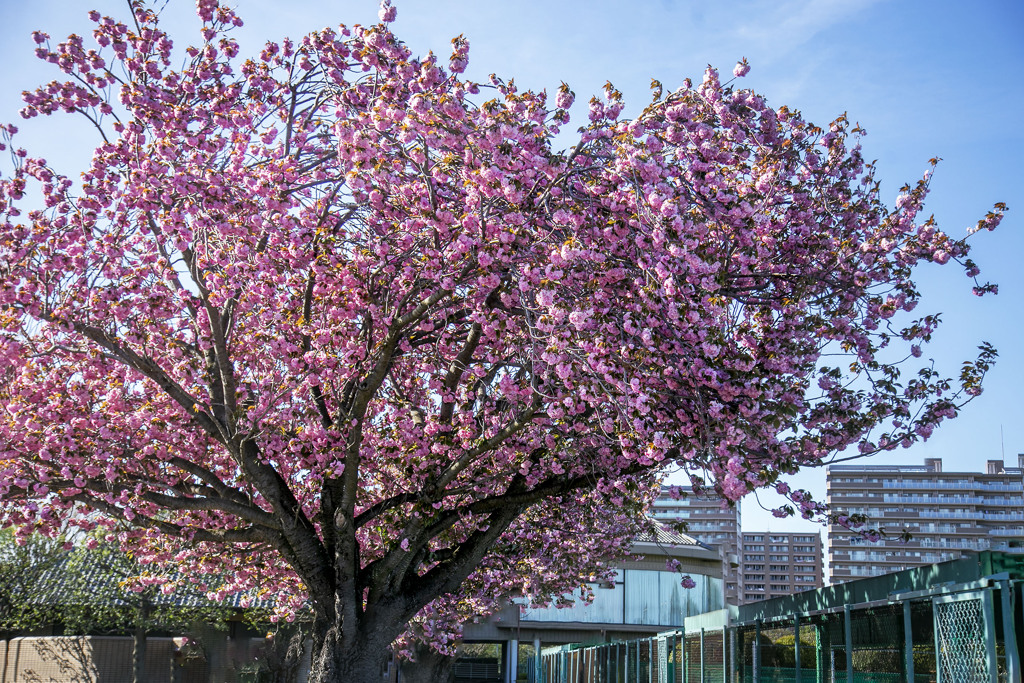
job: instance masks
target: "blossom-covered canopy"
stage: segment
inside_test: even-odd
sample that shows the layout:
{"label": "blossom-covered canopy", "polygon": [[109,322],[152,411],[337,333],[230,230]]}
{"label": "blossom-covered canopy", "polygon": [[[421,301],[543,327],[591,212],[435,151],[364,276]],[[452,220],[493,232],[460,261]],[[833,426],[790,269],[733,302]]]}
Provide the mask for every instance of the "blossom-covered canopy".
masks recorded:
{"label": "blossom-covered canopy", "polygon": [[[911,271],[920,262],[958,261],[975,277],[967,246],[921,218],[927,175],[887,208],[845,116],[824,130],[707,70],[701,83],[666,91],[656,83],[652,101],[635,119],[622,118],[622,96],[610,85],[590,105],[575,147],[559,152],[552,140],[568,122],[574,94],[564,85],[553,100],[499,79],[481,85],[463,79],[469,42],[457,37],[449,63],[414,57],[387,27],[395,8],[385,6],[379,26],[319,30],[298,42],[269,43],[255,59],[240,62],[230,31],[238,16],[211,0],[199,0],[203,39],[179,61],[154,12],[138,1],[127,23],[93,13],[95,50],[79,35],[55,46],[40,32],[38,53],[68,76],[25,95],[25,117],[72,111],[94,122],[100,143],[80,182],[13,144],[14,126],[4,128],[15,164],[0,186],[0,522],[52,534],[68,525],[105,526],[144,560],[192,563],[200,573],[230,571],[237,589],[260,586],[286,606],[308,602],[315,616],[318,675],[327,680],[390,643],[418,613],[417,635],[444,646],[452,622],[504,596],[560,593],[605,566],[595,561],[622,551],[665,466],[683,468],[694,484],[734,501],[755,488],[777,486],[810,518],[824,513],[820,505],[778,478],[854,445],[865,454],[923,438],[976,392],[994,353],[987,346],[954,384],[916,361],[938,318],[908,315],[919,302]],[[1002,206],[978,225],[995,228]]]}

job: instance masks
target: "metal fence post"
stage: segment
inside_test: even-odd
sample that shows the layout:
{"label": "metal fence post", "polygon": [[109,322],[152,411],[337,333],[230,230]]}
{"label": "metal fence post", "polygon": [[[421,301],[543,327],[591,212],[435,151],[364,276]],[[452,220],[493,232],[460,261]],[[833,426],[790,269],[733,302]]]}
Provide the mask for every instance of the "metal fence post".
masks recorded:
{"label": "metal fence post", "polygon": [[760,683],[761,673],[760,641],[761,635],[761,619],[755,620],[755,633],[754,642],[752,648],[752,678],[755,683]]}
{"label": "metal fence post", "polygon": [[722,628],[722,645],[723,649],[722,654],[722,668],[723,672],[722,679],[722,683],[728,683],[729,679],[729,670],[730,668],[728,664],[729,648],[729,642],[727,636],[728,627],[724,626]]}
{"label": "metal fence post", "polygon": [[853,644],[852,631],[851,608],[849,604],[844,604],[844,625],[846,672],[847,683],[854,683],[853,658]]}
{"label": "metal fence post", "polygon": [[908,683],[913,683],[915,675],[914,669],[913,634],[911,610],[911,602],[907,600],[902,601],[903,614],[904,636],[905,670],[906,672],[906,679]]}
{"label": "metal fence post", "polygon": [[649,641],[648,675],[648,680],[652,683],[656,683],[655,678],[655,670],[657,658],[656,659],[657,642],[655,638],[650,638]]}
{"label": "metal fence post", "polygon": [[824,671],[825,671],[823,650],[822,646],[821,625],[815,622],[813,626],[815,641],[815,683],[824,683]]}
{"label": "metal fence post", "polygon": [[1008,680],[1012,681],[1021,680],[1021,668],[1014,627],[1011,600],[1011,584],[1008,579],[999,581],[1002,606],[1003,636]]}
{"label": "metal fence post", "polygon": [[666,673],[665,680],[671,683],[675,677],[675,635],[667,635],[665,642],[665,651]]}
{"label": "metal fence post", "polygon": [[536,683],[543,683],[543,674],[541,658],[541,642],[540,638],[534,638],[534,679]]}
{"label": "metal fence post", "polygon": [[730,652],[729,656],[730,666],[733,682],[738,678],[737,665],[737,627],[733,626],[728,629],[729,631]]}
{"label": "metal fence post", "polygon": [[795,683],[802,683],[801,658],[801,647],[800,630],[801,626],[799,614],[793,614],[794,626],[794,650],[795,672],[794,679]]}
{"label": "metal fence post", "polygon": [[688,680],[688,666],[689,666],[686,641],[686,634],[685,629],[681,632],[680,641],[680,665],[682,672],[682,678],[684,681]]}
{"label": "metal fence post", "polygon": [[705,630],[702,626],[700,633],[700,683],[706,683],[705,674]]}

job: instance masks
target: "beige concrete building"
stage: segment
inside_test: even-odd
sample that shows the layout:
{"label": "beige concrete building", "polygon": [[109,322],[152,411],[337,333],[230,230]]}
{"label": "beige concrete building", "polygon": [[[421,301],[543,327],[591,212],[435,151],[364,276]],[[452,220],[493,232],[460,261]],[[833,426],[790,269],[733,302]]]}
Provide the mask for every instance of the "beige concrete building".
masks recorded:
{"label": "beige concrete building", "polygon": [[686,523],[686,533],[701,543],[714,547],[719,553],[722,560],[722,575],[725,586],[725,600],[727,604],[739,604],[742,588],[742,575],[738,570],[739,562],[740,530],[741,517],[739,505],[732,507],[723,504],[722,499],[714,496],[696,496],[691,493],[680,499],[673,499],[666,486],[649,513],[656,519],[663,522],[681,521]]}
{"label": "beige concrete building", "polygon": [[743,593],[740,597],[740,604],[747,604],[770,598],[785,597],[797,592],[824,587],[822,538],[818,533],[757,531],[742,533],[742,551],[740,555],[740,572],[742,576]]}
{"label": "beige concrete building", "polygon": [[[828,532],[830,583],[834,584],[958,558],[968,553],[1003,548],[1024,538],[1024,454],[1020,454],[1016,466],[1007,467],[1003,460],[988,460],[984,472],[944,472],[941,459],[926,459],[923,466],[899,465],[833,465],[826,469],[827,502],[836,511],[869,515],[871,527],[882,529],[886,534],[885,539],[872,543],[839,525],[830,525]],[[900,539],[902,532],[909,532],[913,537],[908,542]]]}

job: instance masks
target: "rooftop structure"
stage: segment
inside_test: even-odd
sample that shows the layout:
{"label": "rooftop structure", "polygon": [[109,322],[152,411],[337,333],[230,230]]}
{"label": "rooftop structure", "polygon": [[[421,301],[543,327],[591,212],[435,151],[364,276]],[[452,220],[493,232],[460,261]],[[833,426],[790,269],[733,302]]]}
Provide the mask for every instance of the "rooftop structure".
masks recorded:
{"label": "rooftop structure", "polygon": [[[828,467],[826,477],[828,504],[837,512],[866,514],[869,518],[869,527],[882,529],[886,535],[882,541],[871,542],[839,525],[830,523],[828,534],[830,580],[833,584],[959,558],[968,553],[1003,548],[1024,537],[1024,454],[1020,454],[1017,467],[1007,467],[1003,460],[988,460],[985,472],[943,472],[941,458],[926,459],[923,466],[895,465],[834,465]],[[905,531],[911,535],[909,542],[900,538]]]}

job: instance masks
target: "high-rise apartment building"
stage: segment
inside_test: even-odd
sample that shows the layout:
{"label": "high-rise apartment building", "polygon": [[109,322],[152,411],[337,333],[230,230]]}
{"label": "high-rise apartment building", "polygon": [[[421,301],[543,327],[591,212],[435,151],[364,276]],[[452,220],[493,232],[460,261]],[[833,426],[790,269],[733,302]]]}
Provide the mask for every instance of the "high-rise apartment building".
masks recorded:
{"label": "high-rise apartment building", "polygon": [[784,597],[796,592],[823,587],[823,555],[821,535],[817,533],[756,531],[742,533],[742,549],[740,555],[740,568],[743,590],[740,596],[742,605],[769,598]]}
{"label": "high-rise apartment building", "polygon": [[[826,468],[827,501],[834,511],[867,514],[870,527],[883,529],[887,536],[880,541],[871,542],[839,525],[831,524],[828,531],[830,583],[837,583],[957,558],[966,553],[1004,546],[1008,541],[1024,539],[1024,454],[1020,454],[1017,467],[1005,467],[1003,460],[988,460],[985,472],[943,472],[941,459],[926,459],[923,466],[891,465],[833,465]],[[908,542],[900,539],[904,530],[913,536]]]}
{"label": "high-rise apartment building", "polygon": [[739,506],[731,507],[724,505],[722,499],[714,496],[697,496],[691,493],[680,499],[673,499],[665,487],[650,512],[659,521],[682,521],[687,523],[686,533],[701,542],[718,548],[723,561],[723,575],[726,603],[737,604],[742,592],[742,577],[738,570],[738,553],[741,516]]}

